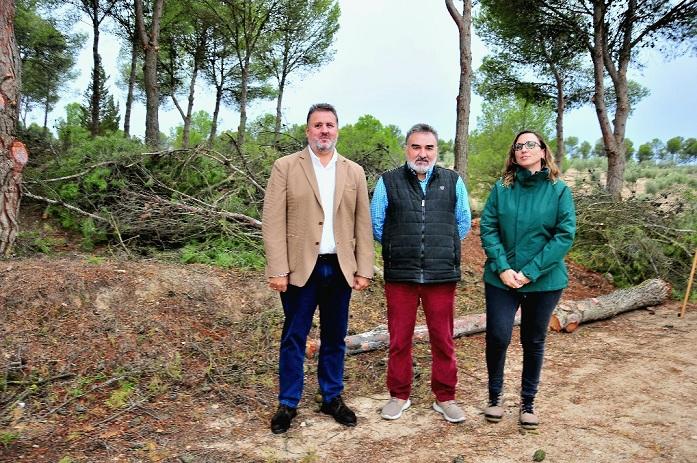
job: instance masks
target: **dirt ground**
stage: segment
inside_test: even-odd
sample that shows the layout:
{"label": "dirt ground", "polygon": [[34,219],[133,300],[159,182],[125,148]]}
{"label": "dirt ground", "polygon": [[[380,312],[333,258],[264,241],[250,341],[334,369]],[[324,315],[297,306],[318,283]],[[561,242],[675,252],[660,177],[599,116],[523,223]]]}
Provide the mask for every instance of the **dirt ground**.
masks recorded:
{"label": "dirt ground", "polygon": [[693,352],[697,337],[697,314],[693,311],[683,319],[676,318],[677,305],[665,305],[651,312],[642,310],[588,326],[571,335],[552,333],[550,337],[537,408],[543,422],[537,432],[521,432],[517,424],[517,385],[520,374],[521,351],[514,345],[509,355],[506,382],[508,407],[505,419],[499,424],[486,424],[481,411],[485,401],[486,379],[481,336],[458,341],[458,353],[465,351],[473,366],[460,369],[459,399],[465,407],[468,419],[463,424],[448,424],[432,410],[430,397],[422,397],[397,421],[387,422],[379,417],[379,409],[389,397],[384,393],[351,397],[349,401],[360,417],[359,427],[347,431],[307,406],[300,411],[299,422],[287,435],[280,437],[268,433],[264,419],[256,423],[261,429],[253,433],[253,438],[235,439],[236,433],[254,425],[227,413],[201,424],[213,432],[228,433],[228,440],[210,439],[195,446],[239,454],[242,459],[269,461],[297,461],[315,454],[319,461],[431,461],[498,462],[528,462],[538,448],[544,450],[548,462],[654,462],[658,461],[697,462],[697,360]]}
{"label": "dirt ground", "polygon": [[[283,436],[272,435],[267,426],[275,408],[277,345],[282,319],[278,297],[265,288],[261,273],[232,271],[202,266],[89,256],[71,251],[53,257],[33,257],[0,261],[0,462],[347,462],[363,461],[506,462],[531,461],[535,450],[543,449],[549,462],[697,462],[697,355],[697,307],[689,305],[685,319],[677,318],[678,304],[674,302],[582,326],[572,334],[550,333],[537,406],[542,422],[539,431],[522,433],[517,424],[517,392],[522,363],[516,328],[507,363],[506,390],[507,415],[500,424],[486,424],[481,413],[487,391],[482,334],[456,340],[459,372],[458,398],[468,415],[465,423],[450,425],[431,409],[429,351],[426,345],[415,346],[414,405],[396,422],[385,422],[378,413],[387,396],[384,386],[386,351],[378,351],[347,357],[345,400],[358,412],[359,426],[347,430],[316,410],[316,360],[307,361],[306,392],[291,430]],[[458,288],[457,315],[483,311],[481,269],[483,258],[476,228],[463,244],[463,280]],[[353,297],[350,333],[363,332],[385,322],[382,290],[378,284]],[[579,299],[607,293],[613,289],[602,276],[571,264],[571,284],[564,298]]]}

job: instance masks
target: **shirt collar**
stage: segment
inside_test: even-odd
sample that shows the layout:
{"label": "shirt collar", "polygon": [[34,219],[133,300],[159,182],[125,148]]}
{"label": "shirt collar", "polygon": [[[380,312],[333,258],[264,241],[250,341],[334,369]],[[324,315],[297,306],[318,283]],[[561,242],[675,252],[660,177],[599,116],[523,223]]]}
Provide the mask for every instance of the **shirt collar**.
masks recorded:
{"label": "shirt collar", "polygon": [[320,158],[316,155],[310,146],[308,145],[307,147],[309,152],[311,156],[312,163],[323,168],[329,168],[336,164],[337,160],[337,153],[335,148],[331,159],[329,162],[326,166],[322,165]]}

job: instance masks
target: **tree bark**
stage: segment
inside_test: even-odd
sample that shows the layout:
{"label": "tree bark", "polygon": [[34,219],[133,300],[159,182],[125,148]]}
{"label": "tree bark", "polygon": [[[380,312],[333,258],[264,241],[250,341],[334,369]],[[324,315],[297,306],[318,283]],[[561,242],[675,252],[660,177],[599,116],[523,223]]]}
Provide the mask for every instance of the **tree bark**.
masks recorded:
{"label": "tree bark", "polygon": [[18,231],[18,224],[17,217],[20,204],[22,171],[28,159],[28,153],[24,145],[15,138],[20,106],[21,70],[19,52],[16,44],[14,32],[15,1],[11,0],[0,0],[0,256],[7,256],[11,253]]}
{"label": "tree bark", "polygon": [[555,72],[555,77],[557,92],[556,119],[556,141],[557,145],[555,155],[555,162],[560,170],[562,169],[562,162],[565,155],[563,122],[565,109],[565,99],[563,85],[563,81],[558,77],[558,73]]}
{"label": "tree bark", "polygon": [[460,77],[456,108],[456,132],[454,146],[455,156],[454,167],[467,184],[468,131],[471,96],[472,63],[471,40],[472,4],[471,0],[464,0],[462,15],[455,7],[452,0],[445,0],[446,6],[458,29],[459,33],[460,67]]}
{"label": "tree bark", "polygon": [[93,38],[92,53],[93,61],[92,84],[92,89],[90,115],[90,134],[92,138],[96,137],[99,133],[100,99],[101,101],[100,88],[100,79],[99,70],[101,65],[100,61],[100,57],[98,49],[100,34],[99,4],[99,0],[91,0],[91,9],[90,16],[92,20]]}
{"label": "tree bark", "polygon": [[242,79],[240,85],[240,90],[239,107],[240,111],[239,116],[239,121],[237,137],[237,145],[241,151],[245,142],[245,138],[247,114],[247,104],[249,80],[250,76],[249,67],[249,59],[247,59],[244,66],[242,68]]}
{"label": "tree bark", "polygon": [[214,110],[212,118],[211,128],[208,140],[210,146],[213,146],[217,133],[218,121],[221,103],[222,98],[223,94],[223,88],[222,83],[220,86],[216,85],[216,93]]}
{"label": "tree bark", "polygon": [[128,89],[124,120],[124,133],[125,137],[130,137],[130,123],[133,100],[134,100],[134,92],[136,80],[137,53],[138,40],[136,36],[132,36],[132,41],[133,39],[131,54],[131,61],[128,85]]}
{"label": "tree bark", "polygon": [[[602,2],[594,2],[593,17],[593,42],[590,50],[593,63],[595,86],[593,101],[601,130],[603,142],[608,160],[608,167],[606,189],[615,200],[620,200],[624,177],[626,148],[624,144],[624,139],[626,123],[629,113],[629,105],[627,91],[626,69],[629,62],[631,48],[625,50],[621,53],[619,69],[615,69],[614,65],[609,57],[607,46],[608,35],[605,22],[606,11],[605,6]],[[605,90],[604,81],[606,68],[612,80],[617,96],[617,106],[612,127],[605,102]]]}
{"label": "tree bark", "polygon": [[163,11],[163,0],[154,0],[150,32],[146,31],[143,4],[143,0],[135,0],[136,8],[136,23],[137,33],[144,50],[144,83],[146,94],[146,124],[145,139],[146,145],[156,148],[159,146],[159,88],[157,76],[157,64],[159,48],[160,19]]}
{"label": "tree bark", "polygon": [[[560,303],[554,312],[550,324],[550,330],[572,332],[582,323],[611,317],[620,313],[643,307],[658,305],[662,303],[667,299],[670,289],[669,285],[662,280],[652,279],[630,288],[617,290],[609,294],[579,301],[567,301]],[[345,338],[347,354],[355,354],[389,347],[389,334],[386,326],[382,325],[370,331],[355,335],[350,335]],[[479,333],[486,330],[486,313],[468,315],[454,320],[454,338]],[[421,342],[428,341],[428,328],[424,325],[417,325],[414,332],[414,342]],[[306,347],[306,356],[311,359],[319,350],[320,340],[308,340]],[[514,325],[520,325],[520,310],[515,314]]]}
{"label": "tree bark", "polygon": [[609,318],[620,313],[643,307],[658,305],[664,302],[668,297],[670,290],[669,284],[659,279],[649,279],[634,287],[618,290],[606,295],[579,301],[566,301],[559,304],[553,313],[550,328],[555,331],[574,332],[580,323],[602,319]]}
{"label": "tree bark", "polygon": [[277,100],[276,109],[275,123],[274,132],[274,146],[278,146],[279,141],[280,137],[282,118],[282,103],[284,91],[285,83],[285,75],[281,80],[279,84]]}

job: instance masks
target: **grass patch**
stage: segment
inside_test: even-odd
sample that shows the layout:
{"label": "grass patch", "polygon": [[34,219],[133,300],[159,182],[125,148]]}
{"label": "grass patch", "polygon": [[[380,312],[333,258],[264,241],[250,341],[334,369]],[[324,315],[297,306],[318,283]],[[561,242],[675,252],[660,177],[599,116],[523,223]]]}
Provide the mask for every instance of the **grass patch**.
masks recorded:
{"label": "grass patch", "polygon": [[17,440],[18,440],[20,436],[18,433],[12,432],[0,432],[0,444],[6,449],[13,443]]}
{"label": "grass patch", "polygon": [[112,392],[109,398],[106,402],[106,405],[110,408],[115,409],[119,409],[124,407],[133,393],[135,386],[132,382],[128,381],[121,381],[119,384],[119,388]]}

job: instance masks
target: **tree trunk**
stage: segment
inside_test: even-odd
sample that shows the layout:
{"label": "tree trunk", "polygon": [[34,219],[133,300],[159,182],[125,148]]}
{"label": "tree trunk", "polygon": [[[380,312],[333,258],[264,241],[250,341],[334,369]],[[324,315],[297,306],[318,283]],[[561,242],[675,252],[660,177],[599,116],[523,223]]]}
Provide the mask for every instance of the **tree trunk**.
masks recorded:
{"label": "tree trunk", "polygon": [[144,83],[146,95],[146,124],[145,139],[146,145],[155,148],[159,147],[159,117],[158,113],[159,105],[159,88],[157,76],[157,62],[159,47],[160,20],[163,8],[163,0],[154,0],[150,33],[145,30],[145,21],[143,9],[143,0],[135,0],[136,6],[136,25],[141,44],[144,49]]}
{"label": "tree trunk", "polygon": [[240,109],[240,117],[237,138],[237,145],[239,150],[242,150],[245,140],[246,123],[247,115],[246,109],[248,95],[249,75],[249,60],[247,60],[244,67],[242,69],[242,74],[239,103]]}
{"label": "tree trunk", "polygon": [[159,106],[159,87],[157,77],[157,49],[154,43],[151,42],[146,45],[143,73],[144,71],[144,82],[146,94],[146,120],[145,141],[148,146],[155,147],[159,147],[159,116],[158,112]]}
{"label": "tree trunk", "polygon": [[48,114],[50,110],[50,102],[49,96],[47,91],[44,107],[43,129],[43,133],[44,137],[46,137],[48,133],[48,129],[47,125],[48,121]]}
{"label": "tree trunk", "polygon": [[124,133],[125,137],[130,137],[130,123],[133,100],[134,100],[134,91],[136,80],[137,53],[138,40],[136,36],[132,37],[132,41],[133,39],[131,54],[132,52],[128,85],[128,89],[124,120]]}
{"label": "tree trunk", "polygon": [[282,114],[282,102],[285,84],[285,75],[279,83],[278,94],[277,99],[276,112],[274,132],[274,146],[278,145],[280,137]]}
{"label": "tree trunk", "polygon": [[563,122],[565,107],[563,84],[557,80],[557,97],[556,120],[556,136],[557,148],[555,154],[555,161],[559,169],[561,170],[563,160],[565,155]]}
{"label": "tree trunk", "polygon": [[460,67],[460,77],[456,108],[456,131],[454,147],[455,155],[454,167],[467,184],[468,131],[471,95],[472,63],[471,44],[471,16],[472,4],[471,0],[464,0],[462,15],[455,7],[452,0],[446,0],[446,6],[451,16],[457,25],[459,33]]}
{"label": "tree trunk", "polygon": [[197,79],[198,69],[198,60],[195,60],[191,78],[188,99],[187,111],[186,116],[184,123],[183,136],[183,147],[188,148],[190,144],[190,140],[191,124],[193,109],[195,97],[195,84]]}
{"label": "tree trunk", "polygon": [[213,146],[217,133],[218,120],[223,92],[223,86],[222,84],[219,86],[216,85],[216,94],[215,105],[212,120],[211,129],[209,137],[209,145]]}
{"label": "tree trunk", "polygon": [[[593,101],[600,127],[606,154],[608,158],[608,169],[606,187],[607,192],[618,202],[621,198],[625,165],[624,128],[628,114],[628,102],[619,100],[626,97],[626,72],[618,75],[616,71],[611,68],[612,64],[606,61],[605,56],[607,52],[605,48],[606,35],[605,16],[605,6],[600,2],[594,2],[593,19],[594,34],[591,49],[595,86]],[[618,106],[616,112],[614,131],[611,126],[604,97],[605,91],[604,81],[606,68],[610,68],[609,71],[618,94]],[[620,95],[622,89],[621,78],[624,78],[624,96]],[[622,114],[623,106],[627,109],[626,113]]]}
{"label": "tree trunk", "polygon": [[14,33],[15,2],[11,0],[0,0],[0,256],[7,256],[11,253],[18,231],[18,225],[17,218],[20,204],[22,171],[28,159],[28,152],[22,143],[15,138],[20,106],[21,70],[19,53],[16,44]]}
{"label": "tree trunk", "polygon": [[92,10],[91,14],[93,31],[93,43],[92,47],[93,63],[92,84],[91,107],[90,134],[92,138],[97,137],[99,130],[99,117],[100,101],[101,97],[100,92],[100,78],[99,74],[100,64],[100,56],[98,50],[99,38],[100,34],[99,27],[99,0],[92,0],[91,4]]}
{"label": "tree trunk", "polygon": [[574,332],[580,323],[602,319],[609,318],[620,313],[643,307],[658,305],[664,302],[668,297],[670,290],[669,284],[659,279],[649,279],[634,287],[618,290],[606,295],[579,301],[568,301],[560,303],[554,311],[550,324],[550,328],[555,331]]}
{"label": "tree trunk", "polygon": [[[652,279],[630,288],[617,290],[609,294],[579,301],[567,301],[560,303],[554,312],[550,324],[550,330],[572,332],[577,328],[580,323],[607,318],[621,313],[639,308],[661,304],[667,299],[670,289],[667,283],[658,279]],[[383,325],[371,331],[345,337],[347,354],[355,354],[380,349],[389,346],[389,334],[387,328]],[[470,315],[454,320],[454,338],[486,331],[486,317],[484,313]],[[424,325],[417,325],[414,332],[414,342],[421,342],[428,341],[428,328]],[[311,359],[319,350],[320,340],[308,340],[306,347],[306,356]],[[520,310],[515,314],[514,325],[520,325]]]}

